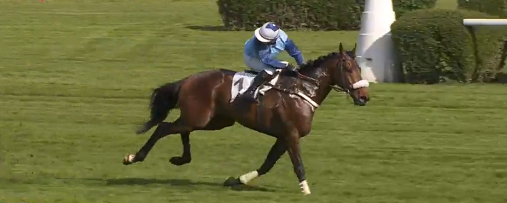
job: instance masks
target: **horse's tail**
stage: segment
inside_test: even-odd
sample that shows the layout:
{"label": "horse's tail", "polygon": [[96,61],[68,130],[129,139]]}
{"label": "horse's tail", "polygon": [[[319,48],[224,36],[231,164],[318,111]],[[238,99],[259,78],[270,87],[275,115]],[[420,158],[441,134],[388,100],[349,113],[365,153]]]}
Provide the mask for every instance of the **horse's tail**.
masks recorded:
{"label": "horse's tail", "polygon": [[164,121],[167,117],[170,111],[175,108],[178,102],[179,94],[181,85],[184,80],[178,80],[180,81],[165,84],[153,90],[150,101],[150,119],[141,126],[136,132],[136,134],[142,134],[148,131],[153,127]]}

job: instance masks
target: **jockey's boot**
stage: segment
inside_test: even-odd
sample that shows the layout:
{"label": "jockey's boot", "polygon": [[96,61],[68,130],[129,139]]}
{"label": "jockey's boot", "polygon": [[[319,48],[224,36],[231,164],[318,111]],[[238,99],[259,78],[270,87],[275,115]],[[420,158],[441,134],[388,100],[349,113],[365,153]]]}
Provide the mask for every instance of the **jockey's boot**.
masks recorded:
{"label": "jockey's boot", "polygon": [[257,75],[256,76],[253,80],[253,81],[249,88],[244,92],[242,97],[247,100],[253,102],[257,101],[256,100],[254,96],[256,89],[265,82],[268,81],[270,81],[275,76],[271,75],[265,71],[263,71]]}

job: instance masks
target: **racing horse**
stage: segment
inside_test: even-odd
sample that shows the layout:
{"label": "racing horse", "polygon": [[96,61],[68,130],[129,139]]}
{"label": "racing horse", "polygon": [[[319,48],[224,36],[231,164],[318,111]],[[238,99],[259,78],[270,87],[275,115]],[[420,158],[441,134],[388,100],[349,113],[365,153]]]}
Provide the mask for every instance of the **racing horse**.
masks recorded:
{"label": "racing horse", "polygon": [[[310,133],[314,112],[325,99],[332,90],[346,92],[353,100],[355,105],[364,106],[369,100],[368,89],[369,83],[361,78],[361,71],[355,60],[355,48],[351,51],[346,51],[340,43],[338,52],[333,52],[301,65],[297,71],[282,71],[271,81],[262,85],[256,91],[256,101],[249,101],[241,100],[241,96],[235,99],[239,91],[247,89],[255,74],[248,71],[238,72],[225,69],[220,69],[205,71],[188,76],[180,80],[165,84],[153,90],[150,102],[150,117],[135,133],[142,134],[157,126],[156,130],[137,153],[125,156],[122,164],[127,165],[137,162],[142,162],[159,139],[172,134],[180,134],[183,147],[182,155],[170,158],[170,162],[174,165],[180,166],[191,162],[190,132],[200,130],[207,131],[220,130],[238,123],[253,130],[276,138],[262,165],[256,170],[249,172],[238,177],[230,177],[224,182],[224,186],[233,186],[245,184],[258,177],[267,174],[284,153],[288,153],[302,193],[307,196],[310,192],[301,155],[299,140]],[[171,109],[180,109],[180,116],[174,122],[164,122]]]}

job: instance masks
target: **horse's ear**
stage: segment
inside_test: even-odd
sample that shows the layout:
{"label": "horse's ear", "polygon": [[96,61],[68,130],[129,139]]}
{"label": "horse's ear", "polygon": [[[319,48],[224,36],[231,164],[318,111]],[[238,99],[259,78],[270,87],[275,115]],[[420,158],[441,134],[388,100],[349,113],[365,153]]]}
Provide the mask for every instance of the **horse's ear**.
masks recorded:
{"label": "horse's ear", "polygon": [[339,52],[341,53],[345,52],[344,51],[342,43],[340,43],[339,48]]}

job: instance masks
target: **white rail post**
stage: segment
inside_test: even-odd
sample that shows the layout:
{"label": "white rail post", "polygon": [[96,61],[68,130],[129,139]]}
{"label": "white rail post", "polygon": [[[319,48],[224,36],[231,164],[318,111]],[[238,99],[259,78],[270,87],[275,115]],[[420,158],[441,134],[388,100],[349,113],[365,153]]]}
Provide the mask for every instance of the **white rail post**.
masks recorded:
{"label": "white rail post", "polygon": [[395,69],[394,47],[391,38],[391,33],[390,26],[395,20],[395,13],[393,9],[393,5],[392,0],[366,0],[365,4],[365,8],[361,18],[361,28],[356,51],[357,61],[362,70],[362,77],[372,83],[383,82],[395,82],[398,74]]}

